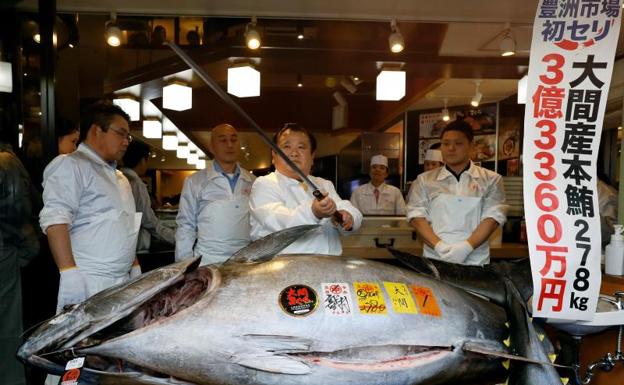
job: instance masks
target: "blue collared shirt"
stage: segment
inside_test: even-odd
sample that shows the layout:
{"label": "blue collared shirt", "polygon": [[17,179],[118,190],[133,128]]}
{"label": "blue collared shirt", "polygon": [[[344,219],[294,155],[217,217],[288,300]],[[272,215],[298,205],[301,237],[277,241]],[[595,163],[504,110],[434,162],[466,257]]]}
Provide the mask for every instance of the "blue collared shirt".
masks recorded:
{"label": "blue collared shirt", "polygon": [[235,191],[235,187],[241,173],[239,168],[237,164],[235,170],[235,171],[232,177],[230,177],[230,174],[226,173],[222,168],[218,161],[213,161],[215,171],[219,172],[220,173],[227,178],[228,181],[232,191],[233,192]]}

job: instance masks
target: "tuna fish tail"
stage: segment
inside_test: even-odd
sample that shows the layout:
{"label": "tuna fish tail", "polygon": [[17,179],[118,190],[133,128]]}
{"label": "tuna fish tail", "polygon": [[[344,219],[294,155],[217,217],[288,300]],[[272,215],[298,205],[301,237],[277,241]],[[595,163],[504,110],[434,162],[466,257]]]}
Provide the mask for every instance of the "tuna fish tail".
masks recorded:
{"label": "tuna fish tail", "polygon": [[[505,289],[508,304],[505,308],[507,313],[510,325],[510,347],[515,354],[538,361],[545,362],[550,362],[549,352],[546,351],[546,347],[550,344],[544,344],[536,330],[532,318],[528,316],[526,304],[518,290],[510,279],[504,278]],[[521,362],[514,362],[510,368],[509,385],[561,385],[561,378],[554,366],[549,365],[529,364]],[[545,340],[548,338],[544,335]]]}
{"label": "tuna fish tail", "polygon": [[[547,349],[552,346],[543,333],[538,333],[532,319],[528,316],[527,301],[532,294],[531,273],[529,260],[496,262],[485,266],[468,266],[449,263],[414,255],[394,249],[389,249],[393,256],[407,266],[422,274],[435,278],[462,289],[485,297],[504,308],[509,322],[510,338],[504,342],[509,348],[509,353],[505,354],[487,347],[468,345],[464,346],[464,350],[513,360],[514,364],[510,366],[509,385],[561,385],[561,380],[555,366],[571,369],[571,367],[552,364],[549,357],[551,352]],[[506,290],[501,290],[502,284]]]}

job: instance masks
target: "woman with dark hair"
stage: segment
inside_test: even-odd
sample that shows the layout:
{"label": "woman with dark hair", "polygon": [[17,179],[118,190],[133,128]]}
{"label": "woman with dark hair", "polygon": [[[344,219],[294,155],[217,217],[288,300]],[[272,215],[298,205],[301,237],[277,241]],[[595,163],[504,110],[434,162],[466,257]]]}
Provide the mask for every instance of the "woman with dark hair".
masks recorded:
{"label": "woman with dark hair", "polygon": [[67,154],[72,152],[76,150],[79,138],[79,129],[75,123],[67,119],[59,118],[56,123],[56,135],[58,146],[58,154]]}

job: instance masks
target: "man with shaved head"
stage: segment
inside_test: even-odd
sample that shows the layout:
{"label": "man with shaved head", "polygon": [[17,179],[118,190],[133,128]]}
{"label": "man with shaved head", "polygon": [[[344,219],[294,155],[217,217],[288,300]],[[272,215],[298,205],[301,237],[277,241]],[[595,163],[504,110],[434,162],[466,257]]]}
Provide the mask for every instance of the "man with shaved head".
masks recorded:
{"label": "man with shaved head", "polygon": [[226,260],[235,252],[249,243],[250,237],[249,210],[249,196],[254,178],[250,172],[242,168],[238,163],[240,144],[236,129],[228,124],[222,124],[212,128],[209,149],[214,157],[212,161],[208,162],[204,170],[200,170],[186,178],[181,196],[177,218],[176,243],[176,262],[196,256],[202,256],[201,265],[221,263]]}

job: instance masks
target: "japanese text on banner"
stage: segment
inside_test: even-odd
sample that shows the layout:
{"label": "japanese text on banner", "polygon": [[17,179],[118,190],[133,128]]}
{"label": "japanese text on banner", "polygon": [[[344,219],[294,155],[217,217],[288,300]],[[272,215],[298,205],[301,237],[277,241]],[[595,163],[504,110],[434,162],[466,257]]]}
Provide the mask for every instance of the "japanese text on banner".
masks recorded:
{"label": "japanese text on banner", "polygon": [[534,287],[533,316],[587,320],[593,319],[601,281],[600,258],[600,224],[596,183],[596,160],[620,25],[621,1],[597,0],[540,0],[534,24],[528,79],[528,95],[525,113],[524,146],[523,156],[525,213]]}

